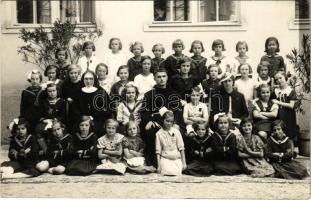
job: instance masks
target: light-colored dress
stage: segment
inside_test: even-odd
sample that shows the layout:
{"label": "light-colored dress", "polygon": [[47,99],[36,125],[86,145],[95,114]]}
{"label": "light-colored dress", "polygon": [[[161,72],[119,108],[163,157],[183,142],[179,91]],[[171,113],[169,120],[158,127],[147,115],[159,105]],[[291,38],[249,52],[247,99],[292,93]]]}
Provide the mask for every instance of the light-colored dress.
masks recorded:
{"label": "light-colored dress", "polygon": [[[275,172],[272,165],[271,165],[263,158],[244,158],[243,160],[242,158],[242,163],[243,167],[247,174],[249,174],[254,177],[259,177],[272,176]],[[265,144],[263,142],[258,135],[250,135],[250,137],[237,137],[237,147],[242,153],[247,147],[251,150],[257,152],[264,151]]]}
{"label": "light-colored dress", "polygon": [[[184,106],[183,115],[184,118],[195,117],[205,118],[208,119],[208,109],[207,105],[201,102],[199,102],[198,105],[193,105],[192,103],[188,103]],[[192,127],[192,125],[186,125],[187,133],[194,131]]]}
{"label": "light-colored dress", "polygon": [[85,57],[87,56],[83,56],[79,59],[77,64],[81,67],[81,75],[88,69],[94,72],[95,73],[96,66],[100,63],[99,59],[93,55],[92,55],[89,60]]}
{"label": "light-colored dress", "polygon": [[[97,166],[96,170],[99,171],[108,172],[115,171],[121,174],[124,174],[126,170],[126,164],[122,162],[122,157],[120,156],[108,156],[110,157],[101,160],[101,164]],[[111,139],[110,139],[105,135],[99,138],[97,142],[97,148],[100,149],[104,149],[112,151],[115,151],[122,147],[122,141],[124,137],[124,136],[118,133],[116,133],[112,141]]]}
{"label": "light-colored dress", "polygon": [[160,165],[161,170],[161,174],[174,176],[175,175],[181,175],[182,173],[182,164],[181,155],[180,151],[185,150],[184,145],[184,143],[180,131],[172,127],[169,131],[165,130],[161,128],[156,134],[156,154],[159,154],[161,157],[159,165]]}
{"label": "light-colored dress", "polygon": [[233,72],[236,77],[242,76],[241,75],[238,70],[238,69],[241,64],[245,64],[246,63],[250,65],[252,69],[252,74],[250,71],[250,75],[253,75],[254,73],[254,69],[256,69],[256,67],[252,59],[247,56],[245,57],[247,58],[243,58],[243,59],[237,56],[238,57],[235,57],[232,61],[232,74]]}
{"label": "light-colored dress", "polygon": [[145,93],[152,89],[153,89],[154,85],[156,84],[154,79],[154,75],[151,73],[147,76],[145,76],[141,74],[139,74],[134,78],[134,82],[138,89],[139,93],[138,99],[143,99]]}
{"label": "light-colored dress", "polygon": [[112,83],[115,83],[120,80],[118,76],[117,75],[118,68],[122,65],[126,65],[127,64],[127,60],[126,56],[122,53],[120,52],[116,54],[112,53],[113,52],[109,52],[104,55],[103,63],[104,62],[108,67],[108,76]]}
{"label": "light-colored dress", "polygon": [[99,79],[99,83],[100,87],[104,89],[108,94],[110,94],[111,88],[113,84],[113,83],[109,78],[105,78],[107,79],[100,81]]}
{"label": "light-colored dress", "polygon": [[256,85],[256,81],[254,79],[250,78],[247,80],[239,79],[236,81],[235,82],[235,87],[236,87],[238,92],[242,93],[244,96],[245,100],[247,103],[248,108],[250,108],[252,104],[251,105],[253,98],[254,100],[254,92]]}

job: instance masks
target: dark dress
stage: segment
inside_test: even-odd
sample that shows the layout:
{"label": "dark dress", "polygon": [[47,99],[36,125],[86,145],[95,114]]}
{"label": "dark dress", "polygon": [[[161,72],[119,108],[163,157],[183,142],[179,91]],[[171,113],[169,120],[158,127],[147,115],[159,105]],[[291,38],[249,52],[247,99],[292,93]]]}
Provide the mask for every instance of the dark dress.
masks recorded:
{"label": "dark dress", "polygon": [[36,87],[30,86],[23,90],[21,95],[20,112],[20,117],[25,119],[25,120],[29,122],[30,126],[30,130],[27,131],[32,132],[34,132],[35,127],[38,122],[39,122],[41,116],[40,104],[42,100],[43,96],[42,95],[43,90],[41,90],[41,87]]}
{"label": "dark dress", "polygon": [[125,86],[129,81],[124,82],[120,80],[120,81],[117,82],[112,85],[110,93],[110,98],[112,102],[112,107],[114,111],[116,111],[119,104],[122,100],[123,99],[122,96],[122,91],[125,87]]}
{"label": "dark dress", "polygon": [[154,74],[159,68],[165,67],[165,59],[163,58],[152,58],[151,63],[151,67],[150,71]]}
{"label": "dark dress", "polygon": [[59,78],[62,80],[66,80],[68,76],[68,70],[69,64],[66,62],[63,63],[57,62],[56,63],[59,69]]}
{"label": "dark dress", "polygon": [[187,151],[191,152],[190,153],[189,157],[186,158],[187,162],[189,162],[189,164],[187,164],[187,168],[184,173],[187,174],[195,176],[207,176],[212,174],[214,170],[212,164],[211,165],[212,152],[207,152],[208,149],[211,149],[211,142],[212,140],[210,135],[208,135],[202,139],[198,137],[197,136],[190,139],[190,141]]}
{"label": "dark dress", "polygon": [[110,99],[108,95],[105,90],[96,88],[98,89],[97,90],[93,92],[88,93],[83,91],[82,89],[78,92],[74,101],[73,104],[75,115],[77,120],[82,116],[91,116],[93,117],[94,127],[94,131],[97,135],[98,136],[102,135],[102,131],[104,122],[108,119],[111,118],[112,114],[110,108]]}
{"label": "dark dress", "polygon": [[[307,169],[302,165],[293,159],[293,146],[291,140],[287,137],[285,137],[278,141],[273,137],[269,137],[267,141],[267,151],[266,155],[268,159],[268,160],[273,166],[275,170],[275,177],[279,178],[290,179],[302,179],[308,176]],[[274,153],[281,153],[285,154],[281,157],[272,154]]]}
{"label": "dark dress", "polygon": [[[67,117],[66,105],[66,101],[63,99],[59,98],[55,101],[49,101],[48,99],[44,99],[41,104],[41,117],[40,121],[47,119],[51,119],[51,120],[56,118],[57,119],[63,123],[67,125],[66,117]],[[36,131],[35,131],[37,135],[46,136],[46,132],[45,128],[47,124],[42,122],[40,122],[36,127]]]}
{"label": "dark dress", "polygon": [[214,167],[216,176],[217,175],[232,175],[239,174],[243,172],[238,155],[236,136],[232,133],[230,132],[226,135],[220,135],[217,131],[211,136],[212,156],[212,166]]}
{"label": "dark dress", "polygon": [[278,55],[273,56],[269,55],[265,55],[261,58],[260,62],[263,61],[267,61],[269,62],[271,67],[269,69],[268,75],[273,78],[275,74],[279,71],[283,71],[286,72],[286,66],[283,57]]}
{"label": "dark dress", "polygon": [[[96,134],[92,132],[93,133],[89,133],[86,137],[81,137],[79,133],[74,134],[73,137],[73,159],[67,166],[65,173],[69,175],[88,175],[92,173],[96,168],[98,163],[97,154],[96,143],[97,145],[97,139]],[[78,152],[81,151],[81,153]]]}
{"label": "dark dress", "polygon": [[65,167],[68,165],[72,157],[72,136],[68,134],[65,133],[63,137],[62,138],[58,138],[52,135],[48,138],[47,142],[48,148],[47,152],[48,158],[48,160],[50,167],[54,167],[60,165],[64,166]]}
{"label": "dark dress", "polygon": [[171,79],[170,84],[173,90],[174,90],[180,95],[182,99],[188,101],[186,102],[190,102],[190,96],[192,92],[192,89],[193,87],[198,85],[199,84],[199,80],[195,77],[191,75],[187,78],[186,79],[181,76],[180,74],[175,74]]}
{"label": "dark dress", "polygon": [[200,82],[206,79],[207,69],[206,64],[207,60],[208,59],[202,56],[198,57],[192,56],[191,58],[192,60],[191,65],[191,69],[193,73],[193,74]]}
{"label": "dark dress", "polygon": [[[265,119],[260,119],[253,117],[255,123],[258,129],[258,131],[264,131],[268,133],[272,132],[271,131],[271,125],[275,118]],[[254,105],[254,110],[256,110],[260,112],[271,112],[274,108],[275,110],[276,105],[271,102],[273,101],[269,100],[268,102],[266,107],[265,108],[261,100],[257,99],[259,100],[255,100]]]}
{"label": "dark dress", "polygon": [[141,57],[137,60],[133,57],[128,60],[127,65],[129,69],[129,81],[134,81],[135,76],[142,73],[142,70]]}
{"label": "dark dress", "polygon": [[[296,113],[295,109],[292,109],[281,106],[279,106],[278,115],[278,119],[282,120],[285,123],[286,127],[285,134],[294,142],[295,148],[298,144],[298,142],[299,128],[297,124],[296,117]],[[289,86],[286,89],[281,91],[280,89],[276,88],[274,92],[271,96],[271,99],[277,99],[277,100],[282,102],[289,103],[293,100],[297,100],[296,92]]]}
{"label": "dark dress", "polygon": [[169,79],[174,75],[179,74],[179,70],[178,72],[179,67],[179,63],[181,59],[185,57],[186,56],[182,54],[180,57],[176,57],[173,53],[173,55],[168,56],[165,61],[164,65],[168,72],[168,75]]}
{"label": "dark dress", "polygon": [[[35,147],[36,141],[35,137],[30,134],[26,136],[25,140],[21,141],[17,136],[12,136],[10,141],[8,157],[9,157],[10,161],[3,162],[0,167],[13,167],[14,171],[14,173],[21,172],[30,175],[34,176],[38,176],[41,174],[35,167],[35,166],[37,162],[37,156],[38,152],[37,152]],[[30,150],[29,152],[27,151]]]}
{"label": "dark dress", "polygon": [[147,165],[152,165],[156,167],[155,141],[155,137],[156,133],[160,128],[158,127],[152,128],[149,130],[145,130],[145,126],[146,126],[148,122],[156,122],[160,125],[162,125],[162,119],[159,113],[159,111],[162,107],[166,107],[168,109],[174,111],[175,121],[179,125],[183,123],[182,113],[182,109],[180,101],[180,97],[177,92],[169,87],[165,88],[159,88],[158,86],[154,86],[154,88],[146,93],[143,100],[143,105],[141,113],[141,117],[142,121],[140,125],[141,125],[142,137],[146,144],[145,152]]}

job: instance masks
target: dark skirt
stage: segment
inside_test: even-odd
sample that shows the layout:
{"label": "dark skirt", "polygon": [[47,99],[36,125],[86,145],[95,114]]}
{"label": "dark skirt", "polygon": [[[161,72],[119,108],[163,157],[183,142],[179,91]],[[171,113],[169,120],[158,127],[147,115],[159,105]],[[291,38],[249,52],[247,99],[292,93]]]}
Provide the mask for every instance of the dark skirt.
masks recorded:
{"label": "dark skirt", "polygon": [[273,166],[275,170],[275,177],[279,178],[290,179],[302,179],[308,176],[308,174],[307,170],[304,166],[297,162],[298,161],[292,160],[294,161],[279,163],[272,163]]}
{"label": "dark skirt", "polygon": [[14,171],[14,173],[18,173],[19,172],[24,173],[28,175],[30,175],[34,177],[41,175],[41,171],[40,173],[35,167],[35,162],[28,160],[26,161],[21,162],[15,161],[6,161],[2,163],[1,162],[1,167],[12,167]]}
{"label": "dark skirt", "polygon": [[243,171],[242,167],[237,161],[231,160],[221,161],[223,160],[217,160],[212,162],[212,165],[215,171],[215,174],[218,175],[234,175],[243,173]]}
{"label": "dark skirt", "polygon": [[69,165],[70,161],[71,160],[65,159],[50,159],[46,160],[49,162],[49,167],[55,167],[59,165],[61,165],[65,167],[65,168]]}
{"label": "dark skirt", "polygon": [[187,165],[187,168],[184,173],[188,175],[197,176],[207,176],[211,175],[214,171],[213,165],[207,162],[198,160],[194,160],[194,161]]}
{"label": "dark skirt", "polygon": [[76,159],[74,160],[73,160],[68,164],[66,169],[65,172],[68,175],[75,175],[79,176],[79,175],[83,176],[91,174],[96,168],[97,166],[97,162],[92,159]]}

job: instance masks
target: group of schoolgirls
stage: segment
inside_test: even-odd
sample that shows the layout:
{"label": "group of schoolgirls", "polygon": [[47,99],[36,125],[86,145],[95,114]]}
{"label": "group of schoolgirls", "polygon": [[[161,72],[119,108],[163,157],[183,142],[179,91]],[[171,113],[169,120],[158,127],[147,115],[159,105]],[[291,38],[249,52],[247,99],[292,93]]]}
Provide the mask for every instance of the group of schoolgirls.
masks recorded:
{"label": "group of schoolgirls", "polygon": [[[12,133],[9,154],[10,161],[3,163],[1,168],[2,178],[28,177],[37,176],[44,172],[53,174],[84,175],[95,173],[112,173],[123,174],[127,172],[144,174],[156,171],[165,175],[179,175],[183,173],[198,176],[217,174],[231,175],[245,173],[258,177],[272,176],[290,179],[302,179],[308,175],[305,167],[293,160],[297,152],[297,127],[294,107],[296,98],[295,91],[288,85],[285,66],[283,58],[277,54],[279,50],[279,42],[274,36],[266,39],[265,48],[266,54],[261,59],[257,69],[258,77],[252,72],[253,62],[246,54],[248,47],[247,42],[237,42],[236,49],[238,56],[231,60],[222,53],[226,49],[222,40],[215,40],[211,46],[215,54],[207,59],[200,55],[204,51],[203,42],[196,40],[192,43],[190,52],[194,54],[190,59],[182,53],[185,47],[181,40],[174,40],[172,47],[175,53],[166,59],[161,57],[165,50],[162,44],[155,44],[152,49],[155,57],[142,56],[144,49],[141,42],[135,42],[129,49],[135,55],[126,62],[126,57],[120,52],[122,44],[119,38],[112,38],[109,43],[110,52],[105,55],[104,63],[94,56],[95,47],[92,42],[86,42],[83,46],[84,56],[79,59],[78,64],[67,64],[67,49],[59,48],[56,52],[56,64],[47,66],[44,74],[49,80],[42,84],[43,77],[39,71],[33,69],[26,79],[32,84],[21,93],[20,118],[13,120],[10,128]],[[159,91],[163,85],[170,88],[171,94],[176,94],[182,106],[182,119],[170,108],[162,107],[159,111],[161,122],[146,123],[141,115],[144,100],[152,90]],[[225,111],[213,103],[222,91],[228,96],[229,101],[223,105],[228,107]],[[150,127],[157,127],[155,135],[148,141]],[[156,162],[151,165],[147,161],[150,154],[155,157]],[[236,98],[240,99],[241,107],[236,106]],[[239,114],[243,108],[244,114]]]}

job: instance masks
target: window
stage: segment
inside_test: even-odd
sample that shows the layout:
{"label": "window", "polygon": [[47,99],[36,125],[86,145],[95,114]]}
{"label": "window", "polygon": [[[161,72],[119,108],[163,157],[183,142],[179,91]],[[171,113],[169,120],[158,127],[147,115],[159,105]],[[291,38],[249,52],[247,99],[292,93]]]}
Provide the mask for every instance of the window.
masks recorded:
{"label": "window", "polygon": [[[238,7],[235,1],[231,0],[199,0],[195,1],[185,0],[154,0],[154,21],[161,21],[174,22],[183,21],[187,22],[187,21],[195,23],[208,22],[216,23],[221,22],[238,22],[237,15],[237,9]],[[192,19],[190,16],[191,13],[196,13],[197,17],[192,15]]]}
{"label": "window", "polygon": [[47,0],[16,0],[16,6],[17,24],[50,24],[57,19],[64,21],[68,20],[72,22],[83,23],[90,23],[95,21],[95,12],[94,1],[90,0],[61,0],[57,1]]}
{"label": "window", "polygon": [[295,0],[295,19],[309,19],[309,1],[307,0]]}

